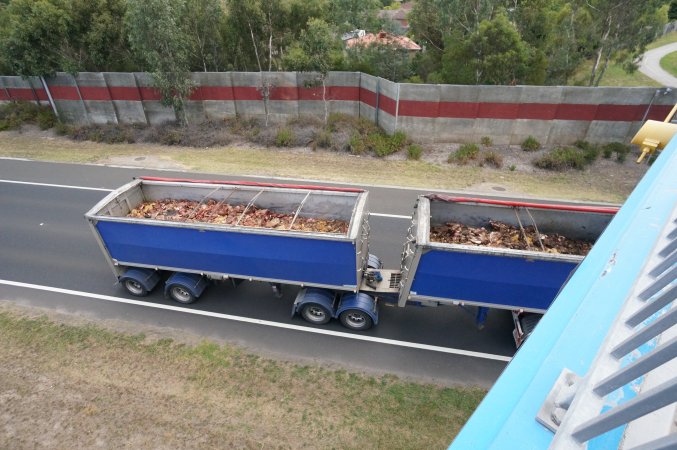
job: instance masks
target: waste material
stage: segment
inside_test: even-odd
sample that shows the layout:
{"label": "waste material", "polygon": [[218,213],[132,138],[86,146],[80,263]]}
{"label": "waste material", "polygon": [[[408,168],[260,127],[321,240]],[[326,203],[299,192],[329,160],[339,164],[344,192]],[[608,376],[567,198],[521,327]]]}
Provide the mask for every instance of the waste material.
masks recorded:
{"label": "waste material", "polygon": [[202,223],[264,228],[279,230],[286,230],[340,234],[347,234],[349,225],[346,221],[333,219],[310,218],[299,215],[294,219],[295,214],[277,213],[265,208],[260,208],[254,205],[233,205],[211,199],[201,202],[191,200],[171,199],[164,199],[144,202],[135,207],[126,217],[192,223]]}

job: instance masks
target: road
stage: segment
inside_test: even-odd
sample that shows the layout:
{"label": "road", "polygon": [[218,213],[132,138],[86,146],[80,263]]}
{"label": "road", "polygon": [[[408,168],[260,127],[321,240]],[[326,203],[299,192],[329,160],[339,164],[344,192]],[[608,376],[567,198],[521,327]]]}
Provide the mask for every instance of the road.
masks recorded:
{"label": "road", "polygon": [[667,55],[677,51],[677,43],[672,43],[645,52],[642,58],[639,69],[642,73],[667,87],[677,88],[677,78],[661,68],[660,64],[660,60]]}
{"label": "road", "polygon": [[[374,373],[386,373],[444,384],[470,384],[488,387],[494,382],[514,352],[510,314],[505,311],[491,311],[485,330],[475,329],[473,312],[460,307],[420,308],[383,307],[378,327],[360,334],[349,331],[335,321],[326,326],[315,328],[297,317],[289,318],[296,288],[286,288],[282,299],[275,298],[266,283],[244,283],[236,288],[225,285],[212,286],[196,304],[184,306],[165,299],[160,289],[140,301],[117,285],[83,217],[86,211],[113,189],[140,175],[224,179],[245,179],[249,178],[149,170],[0,159],[0,301],[47,308],[100,320],[122,320],[133,324],[142,330],[144,326],[167,327],[217,340],[235,343],[259,353],[289,360],[318,363]],[[394,188],[367,187],[370,193],[372,235],[371,251],[383,259],[385,267],[399,267],[399,256],[416,196],[423,191]]]}

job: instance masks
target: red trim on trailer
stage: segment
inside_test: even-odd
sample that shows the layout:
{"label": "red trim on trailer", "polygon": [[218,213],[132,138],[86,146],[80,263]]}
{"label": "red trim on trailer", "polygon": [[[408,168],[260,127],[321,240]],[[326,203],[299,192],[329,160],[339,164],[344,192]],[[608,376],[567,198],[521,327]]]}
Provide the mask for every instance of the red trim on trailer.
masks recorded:
{"label": "red trim on trailer", "polygon": [[515,207],[519,207],[554,210],[571,211],[595,213],[614,214],[618,212],[619,208],[615,207],[587,206],[556,204],[535,203],[516,201],[495,200],[469,197],[456,197],[433,194],[425,196],[433,200],[439,200],[448,202],[469,203],[475,203],[497,205]]}
{"label": "red trim on trailer", "polygon": [[246,181],[232,181],[210,180],[202,180],[178,178],[152,177],[146,176],[142,176],[138,179],[149,181],[172,182],[200,183],[207,184],[241,185],[247,186],[284,188],[313,190],[326,191],[333,191],[344,192],[361,193],[366,191],[361,189],[351,188],[345,188],[324,186],[310,185],[281,184]]}

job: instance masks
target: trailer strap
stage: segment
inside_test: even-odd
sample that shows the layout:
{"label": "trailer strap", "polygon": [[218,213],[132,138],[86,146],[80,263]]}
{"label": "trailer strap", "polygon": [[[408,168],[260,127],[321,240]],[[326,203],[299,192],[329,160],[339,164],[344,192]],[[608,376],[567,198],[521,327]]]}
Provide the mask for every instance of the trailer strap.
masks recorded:
{"label": "trailer strap", "polygon": [[536,203],[527,202],[499,200],[481,198],[467,197],[458,197],[435,194],[428,194],[425,197],[431,200],[435,200],[448,202],[465,203],[474,203],[515,207],[519,207],[541,209],[569,211],[609,214],[616,214],[620,208],[616,207],[591,206],[560,204]]}
{"label": "trailer strap", "polygon": [[153,177],[149,176],[142,176],[137,178],[146,181],[171,182],[193,183],[206,184],[217,184],[243,186],[264,187],[311,190],[324,191],[331,191],[357,193],[365,192],[363,189],[327,186],[309,185],[268,183],[249,181],[233,181],[211,180],[203,180],[179,178]]}

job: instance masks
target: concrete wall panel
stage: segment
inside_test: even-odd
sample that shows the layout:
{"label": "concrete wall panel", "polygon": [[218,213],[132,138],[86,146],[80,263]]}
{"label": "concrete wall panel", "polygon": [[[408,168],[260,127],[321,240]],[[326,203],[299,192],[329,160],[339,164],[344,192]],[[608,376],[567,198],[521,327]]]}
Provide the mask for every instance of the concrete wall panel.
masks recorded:
{"label": "concrete wall panel", "polygon": [[54,104],[62,121],[84,124],[90,123],[89,115],[84,103],[80,96],[75,80],[72,75],[63,73],[58,73],[54,76],[45,79],[54,100]]}
{"label": "concrete wall panel", "polygon": [[75,81],[80,91],[87,112],[88,118],[90,123],[97,124],[118,123],[116,111],[112,102],[111,94],[108,87],[103,73],[99,72],[81,72],[75,77]]}
{"label": "concrete wall panel", "polygon": [[175,122],[177,119],[172,107],[162,105],[159,94],[153,87],[153,83],[151,75],[146,73],[134,73],[138,87],[141,93],[143,107],[149,124],[153,125],[162,124],[170,122]]}
{"label": "concrete wall panel", "polygon": [[428,142],[459,142],[463,143],[470,142],[478,142],[474,133],[475,119],[439,118],[435,120],[435,133],[428,136],[426,140]]}
{"label": "concrete wall panel", "polygon": [[133,73],[103,73],[104,79],[112,98],[112,104],[117,116],[118,123],[142,123],[146,125],[147,121],[141,98],[141,94],[138,88],[135,77]]}
{"label": "concrete wall panel", "polygon": [[585,139],[587,135],[587,131],[591,122],[574,120],[554,120],[549,123],[551,123],[551,128],[546,142],[540,142],[543,144],[553,145],[566,144],[571,144],[578,140]]}
{"label": "concrete wall panel", "polygon": [[512,137],[512,131],[515,121],[516,120],[486,119],[477,119],[474,121],[472,141],[478,143],[482,137],[489,137],[493,140],[494,144],[501,145],[506,145],[511,143]]}
{"label": "concrete wall panel", "polygon": [[509,144],[514,145],[520,145],[524,140],[530,136],[534,137],[541,143],[546,143],[548,139],[553,122],[544,120],[531,120],[519,119],[514,121]]}
{"label": "concrete wall panel", "polygon": [[627,137],[629,134],[632,126],[632,122],[619,122],[599,121],[595,121],[590,123],[585,139],[588,141],[598,143],[604,143],[616,141],[619,142],[627,143]]}

